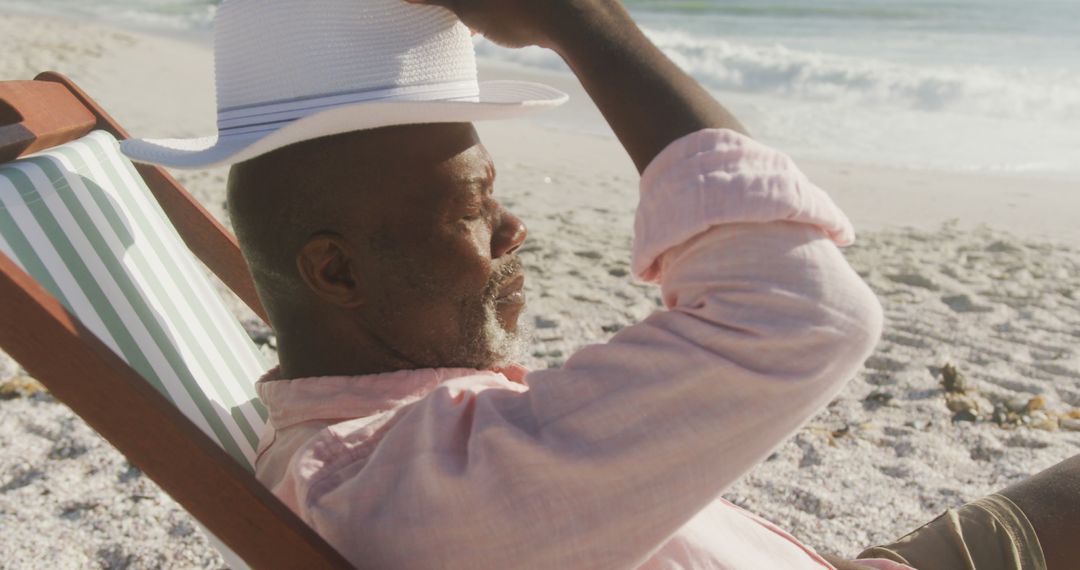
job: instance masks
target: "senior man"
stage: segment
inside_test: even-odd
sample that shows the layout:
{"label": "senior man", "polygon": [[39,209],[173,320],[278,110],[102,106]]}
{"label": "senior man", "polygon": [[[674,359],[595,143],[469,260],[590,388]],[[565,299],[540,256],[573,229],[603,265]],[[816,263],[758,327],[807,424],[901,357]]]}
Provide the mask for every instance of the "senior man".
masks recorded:
{"label": "senior man", "polygon": [[883,325],[879,303],[835,247],[853,241],[852,226],[835,205],[784,156],[752,140],[733,116],[649,42],[615,0],[457,0],[445,3],[470,27],[503,46],[539,45],[557,51],[576,73],[643,175],[633,251],[634,274],[660,285],[666,309],[615,335],[609,342],[580,350],[558,369],[528,372],[512,362],[522,342],[523,268],[516,253],[527,236],[523,222],[499,204],[494,190],[495,168],[469,122],[435,122],[364,129],[282,146],[235,165],[229,179],[229,212],[279,342],[280,365],[257,384],[271,415],[256,464],[259,479],[355,564],[367,568],[570,569],[617,568],[682,569],[893,568],[1046,568],[1039,539],[1052,568],[1063,570],[1078,553],[1064,529],[1076,529],[1077,460],[1009,491],[951,513],[895,544],[866,552],[881,559],[851,562],[823,557],[774,525],[719,498],[720,493],[764,458],[834,396],[870,352]]}

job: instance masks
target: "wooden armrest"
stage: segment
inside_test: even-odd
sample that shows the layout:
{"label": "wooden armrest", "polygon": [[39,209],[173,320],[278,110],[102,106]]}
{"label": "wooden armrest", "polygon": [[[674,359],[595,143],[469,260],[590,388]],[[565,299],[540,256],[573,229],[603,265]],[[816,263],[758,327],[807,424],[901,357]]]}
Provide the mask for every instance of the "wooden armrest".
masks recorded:
{"label": "wooden armrest", "polygon": [[80,138],[90,132],[97,123],[96,117],[64,86],[54,83],[35,81],[0,81],[0,163],[5,163],[23,156]]}

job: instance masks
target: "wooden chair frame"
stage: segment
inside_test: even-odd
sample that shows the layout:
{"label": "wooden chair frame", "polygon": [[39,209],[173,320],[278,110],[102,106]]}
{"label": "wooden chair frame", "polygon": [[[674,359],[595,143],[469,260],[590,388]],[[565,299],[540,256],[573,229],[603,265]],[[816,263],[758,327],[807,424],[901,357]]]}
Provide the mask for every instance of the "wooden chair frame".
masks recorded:
{"label": "wooden chair frame", "polygon": [[[350,564],[268,490],[64,308],[62,304],[6,256],[0,253],[0,347],[97,431],[253,568],[352,568]],[[58,73],[46,72],[29,81],[0,81],[0,163],[75,140],[96,129],[107,131],[121,141],[129,134],[74,83]],[[266,317],[235,238],[162,168],[140,164],[135,166],[191,251],[265,321]]]}

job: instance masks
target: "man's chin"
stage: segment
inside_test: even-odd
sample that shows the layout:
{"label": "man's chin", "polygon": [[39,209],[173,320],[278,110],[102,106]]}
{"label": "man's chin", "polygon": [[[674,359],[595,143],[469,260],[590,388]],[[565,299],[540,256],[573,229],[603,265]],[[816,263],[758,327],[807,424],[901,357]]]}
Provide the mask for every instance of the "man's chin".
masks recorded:
{"label": "man's chin", "polygon": [[525,308],[525,303],[523,301],[519,303],[495,303],[495,311],[498,322],[498,326],[507,333],[512,335],[517,333],[519,326],[519,319]]}
{"label": "man's chin", "polygon": [[463,331],[463,342],[456,346],[454,357],[444,360],[443,366],[471,368],[481,370],[488,370],[505,366],[519,361],[526,352],[531,336],[531,328],[519,322],[525,303],[502,303],[489,301],[484,304],[482,311],[472,326]]}
{"label": "man's chin", "polygon": [[484,368],[498,368],[517,362],[524,356],[531,338],[531,328],[520,323],[520,317],[526,305],[523,300],[519,303],[497,303],[494,310],[496,318],[488,320],[484,337],[491,356],[491,363]]}

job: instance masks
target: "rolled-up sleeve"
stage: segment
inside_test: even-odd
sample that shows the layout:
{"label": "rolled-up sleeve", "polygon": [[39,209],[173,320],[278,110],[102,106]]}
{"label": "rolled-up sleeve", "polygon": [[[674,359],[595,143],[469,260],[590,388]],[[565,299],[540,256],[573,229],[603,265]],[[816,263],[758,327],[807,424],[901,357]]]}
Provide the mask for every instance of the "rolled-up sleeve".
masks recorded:
{"label": "rolled-up sleeve", "polygon": [[854,240],[851,224],[823,191],[810,183],[789,158],[731,130],[705,130],[673,142],[645,171],[635,231],[633,268],[640,278],[659,283],[666,308],[604,342],[578,351],[560,368],[534,372],[525,378],[529,390],[472,389],[451,381],[399,412],[385,428],[377,448],[355,465],[336,463],[331,470],[306,477],[302,515],[357,564],[381,568],[631,568],[643,562],[690,519],[785,440],[838,392],[872,350],[881,330],[881,305],[848,264],[836,247]]}

